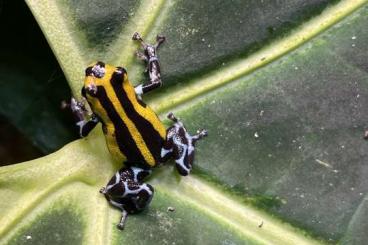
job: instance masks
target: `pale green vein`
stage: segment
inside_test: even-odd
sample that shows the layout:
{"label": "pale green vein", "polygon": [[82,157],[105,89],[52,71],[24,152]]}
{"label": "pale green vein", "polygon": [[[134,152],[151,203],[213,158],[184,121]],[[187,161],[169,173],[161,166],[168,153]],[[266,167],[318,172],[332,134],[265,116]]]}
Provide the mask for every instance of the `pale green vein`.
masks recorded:
{"label": "pale green vein", "polygon": [[86,67],[86,62],[79,47],[73,39],[72,32],[69,28],[64,18],[58,5],[58,1],[38,0],[26,0],[27,3],[33,14],[37,20],[49,43],[55,55],[59,62],[70,85],[72,90],[75,94],[79,94],[81,81],[83,80],[85,65]]}
{"label": "pale green vein", "polygon": [[[189,203],[208,215],[218,220],[227,224],[239,233],[246,237],[263,244],[297,244],[301,245],[306,244],[321,244],[318,241],[308,237],[301,231],[291,226],[276,219],[265,213],[250,206],[242,204],[230,197],[214,188],[209,184],[195,177],[191,176],[183,178],[180,182],[173,185],[162,184],[165,177],[161,176],[160,178],[155,178],[152,182],[162,191],[172,196],[176,199]],[[262,224],[261,228],[258,226]]]}
{"label": "pale green vein", "polygon": [[[103,139],[99,133],[98,137],[93,137],[88,140],[79,140],[67,145],[57,152],[49,155],[45,157],[21,164],[12,165],[0,168],[0,195],[10,201],[14,199],[14,192],[21,196],[12,205],[7,207],[6,203],[0,203],[0,237],[2,237],[17,225],[25,214],[29,213],[41,202],[51,194],[62,188],[69,183],[74,182],[83,182],[94,185],[98,182],[102,185],[110,176],[114,168],[112,164]],[[95,148],[94,150],[90,148],[90,142]],[[90,154],[91,151],[95,151],[99,154]],[[22,195],[18,194],[22,190]]]}
{"label": "pale green vein", "polygon": [[243,60],[234,62],[221,69],[216,70],[194,80],[186,82],[184,87],[177,87],[171,88],[166,91],[166,96],[162,96],[149,102],[155,111],[162,112],[174,107],[228,83],[257,69],[283,56],[306,42],[333,25],[363,5],[368,2],[367,0],[344,0],[325,10],[322,14],[307,22],[301,26],[287,37],[274,42],[268,46]]}
{"label": "pale green vein", "polygon": [[13,237],[18,235],[18,232],[28,225],[33,223],[38,217],[40,215],[54,209],[59,205],[64,202],[65,206],[73,207],[72,211],[76,213],[77,216],[88,223],[94,225],[87,225],[85,231],[81,231],[84,235],[84,240],[85,244],[105,244],[106,237],[102,231],[105,229],[106,221],[109,208],[106,204],[106,201],[98,195],[95,188],[89,186],[84,183],[78,181],[62,185],[64,188],[54,187],[47,191],[46,198],[42,195],[38,195],[37,200],[31,200],[34,205],[29,205],[28,209],[23,210],[21,217],[17,218],[15,223],[6,228],[11,228],[9,232],[1,234],[0,244],[7,244]]}

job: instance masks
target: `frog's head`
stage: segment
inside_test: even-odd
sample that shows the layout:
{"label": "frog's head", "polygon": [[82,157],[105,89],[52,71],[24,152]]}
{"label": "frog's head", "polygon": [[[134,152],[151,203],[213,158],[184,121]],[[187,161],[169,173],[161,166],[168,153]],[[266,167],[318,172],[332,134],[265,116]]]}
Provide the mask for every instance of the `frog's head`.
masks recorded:
{"label": "frog's head", "polygon": [[108,84],[109,86],[113,80],[124,82],[125,80],[126,72],[124,68],[120,67],[115,67],[104,63],[100,61],[94,63],[87,67],[85,71],[85,75],[84,86],[83,90],[90,95],[94,97],[98,95],[98,88],[101,87],[107,88]]}
{"label": "frog's head", "polygon": [[104,84],[100,81],[104,80],[106,73],[106,65],[102,62],[99,61],[92,64],[86,68],[85,73],[84,87],[84,91],[93,96],[97,95],[97,91],[98,87],[96,87]]}

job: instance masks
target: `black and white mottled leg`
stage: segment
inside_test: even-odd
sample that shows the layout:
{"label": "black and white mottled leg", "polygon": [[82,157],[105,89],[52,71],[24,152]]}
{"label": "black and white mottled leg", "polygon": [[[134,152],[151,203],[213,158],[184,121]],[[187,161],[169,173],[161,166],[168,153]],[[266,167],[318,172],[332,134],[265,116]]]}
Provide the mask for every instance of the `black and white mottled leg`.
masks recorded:
{"label": "black and white mottled leg", "polygon": [[197,131],[197,134],[193,136],[189,134],[181,121],[175,117],[173,113],[169,113],[168,118],[174,122],[174,125],[167,129],[167,137],[161,152],[161,157],[163,161],[167,160],[169,157],[173,157],[176,163],[176,167],[179,173],[184,176],[188,175],[191,171],[194,159],[195,143],[200,139],[207,136],[207,131],[203,129]]}
{"label": "black and white mottled leg", "polygon": [[[87,136],[92,129],[98,124],[99,120],[96,115],[95,115],[87,110],[85,106],[86,101],[82,100],[83,101],[79,101],[72,97],[70,103],[70,104],[65,103],[64,107],[70,107],[76,120],[76,124],[78,127],[80,136],[83,137]],[[93,115],[88,115],[91,114]]]}
{"label": "black and white mottled leg", "polygon": [[156,43],[155,45],[156,51],[162,43],[165,42],[166,38],[164,37],[166,36],[158,35],[156,37]]}
{"label": "black and white mottled leg", "polygon": [[122,211],[121,219],[117,226],[119,229],[123,229],[128,214],[136,213],[141,211],[151,202],[154,192],[154,190],[152,186],[143,182],[143,179],[151,173],[151,170],[146,170],[136,167],[124,167],[117,172],[111,179],[105,187],[103,187],[100,191],[111,205],[118,208]]}
{"label": "black and white mottled leg", "polygon": [[161,86],[162,84],[160,67],[159,60],[156,53],[158,48],[165,40],[164,36],[157,35],[156,41],[156,45],[147,44],[145,43],[139,33],[135,32],[133,35],[132,39],[140,42],[143,49],[144,49],[144,53],[137,51],[136,54],[139,59],[143,60],[147,63],[146,72],[148,72],[149,77],[149,81],[145,83],[139,85],[135,87],[135,91],[138,96],[153,90]]}

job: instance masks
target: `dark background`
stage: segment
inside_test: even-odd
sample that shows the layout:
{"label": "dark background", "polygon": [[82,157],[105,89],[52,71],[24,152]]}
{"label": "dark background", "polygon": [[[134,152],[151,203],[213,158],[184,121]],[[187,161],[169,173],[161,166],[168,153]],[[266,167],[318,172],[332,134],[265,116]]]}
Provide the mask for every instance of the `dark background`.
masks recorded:
{"label": "dark background", "polygon": [[34,17],[24,1],[0,1],[0,27],[1,31],[0,48],[0,165],[5,165],[33,159],[56,150],[77,137],[70,111],[60,109],[61,100],[70,98],[70,91],[62,71]]}

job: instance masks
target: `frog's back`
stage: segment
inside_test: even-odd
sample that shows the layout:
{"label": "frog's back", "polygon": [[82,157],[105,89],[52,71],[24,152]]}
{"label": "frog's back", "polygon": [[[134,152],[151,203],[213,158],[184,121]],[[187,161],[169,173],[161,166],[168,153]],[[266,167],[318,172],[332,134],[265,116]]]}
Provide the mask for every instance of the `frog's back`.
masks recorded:
{"label": "frog's back", "polygon": [[137,98],[134,88],[129,81],[125,69],[120,67],[115,67],[98,62],[97,64],[86,69],[85,89],[89,86],[97,86],[96,94],[87,94],[85,95],[94,113],[99,117],[103,124],[104,132],[109,150],[117,158],[123,160],[124,158],[129,162],[133,164],[145,164],[152,167],[156,165],[160,159],[161,149],[166,136],[166,130],[154,111]]}

